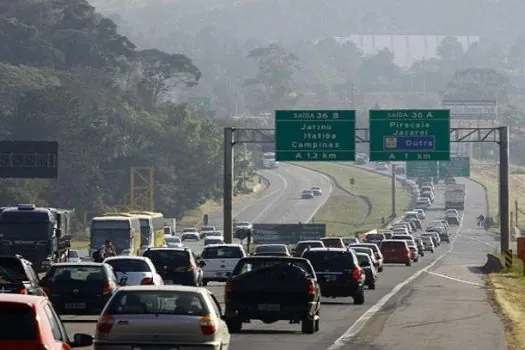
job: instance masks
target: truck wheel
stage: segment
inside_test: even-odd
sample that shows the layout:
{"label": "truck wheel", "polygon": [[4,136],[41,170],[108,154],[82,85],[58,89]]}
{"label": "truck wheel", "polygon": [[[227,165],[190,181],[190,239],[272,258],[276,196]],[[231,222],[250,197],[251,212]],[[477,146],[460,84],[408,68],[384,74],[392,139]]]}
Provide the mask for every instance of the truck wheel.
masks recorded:
{"label": "truck wheel", "polygon": [[242,321],[240,318],[236,317],[237,318],[227,319],[226,322],[227,326],[230,333],[238,333],[241,331],[242,327]]}
{"label": "truck wheel", "polygon": [[364,289],[360,289],[357,294],[353,297],[354,303],[356,305],[360,305],[364,304],[365,300]]}
{"label": "truck wheel", "polygon": [[308,317],[307,317],[303,319],[301,323],[301,329],[302,333],[308,334],[312,334],[315,333],[316,323],[315,318],[312,319]]}

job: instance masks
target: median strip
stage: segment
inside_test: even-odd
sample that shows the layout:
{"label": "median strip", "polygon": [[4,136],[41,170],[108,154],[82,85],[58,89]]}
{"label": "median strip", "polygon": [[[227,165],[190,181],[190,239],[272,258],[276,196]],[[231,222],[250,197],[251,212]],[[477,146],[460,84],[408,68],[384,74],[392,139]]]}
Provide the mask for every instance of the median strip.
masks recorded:
{"label": "median strip", "polygon": [[[300,164],[292,163],[306,168],[323,173],[331,178],[337,186],[354,195],[343,196],[339,195],[331,196],[315,218],[315,223],[327,223],[327,234],[338,235],[346,234],[350,235],[355,233],[364,232],[381,227],[383,223],[389,222],[391,214],[391,179],[386,176],[352,166],[347,166],[334,163],[324,163],[302,162]],[[398,215],[410,206],[410,195],[397,183],[397,194],[396,198]],[[359,201],[357,196],[362,197]]]}

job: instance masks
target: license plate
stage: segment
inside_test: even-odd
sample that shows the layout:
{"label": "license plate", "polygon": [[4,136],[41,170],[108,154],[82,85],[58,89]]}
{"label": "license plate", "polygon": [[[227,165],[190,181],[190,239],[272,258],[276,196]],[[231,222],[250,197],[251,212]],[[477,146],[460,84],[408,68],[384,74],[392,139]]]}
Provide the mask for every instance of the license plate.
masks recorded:
{"label": "license plate", "polygon": [[325,277],[326,281],[334,281],[338,278],[336,276],[328,275],[326,276]]}
{"label": "license plate", "polygon": [[86,307],[86,303],[66,303],[65,306],[66,309],[85,309]]}
{"label": "license plate", "polygon": [[260,311],[275,312],[280,311],[280,305],[278,304],[259,304],[258,306],[258,310]]}

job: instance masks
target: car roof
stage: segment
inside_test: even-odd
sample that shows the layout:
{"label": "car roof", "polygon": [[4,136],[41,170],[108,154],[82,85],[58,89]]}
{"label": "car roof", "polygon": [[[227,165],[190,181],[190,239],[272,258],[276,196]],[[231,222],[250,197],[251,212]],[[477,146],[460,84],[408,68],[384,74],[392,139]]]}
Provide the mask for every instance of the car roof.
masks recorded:
{"label": "car roof", "polygon": [[283,247],[281,246],[287,247],[287,245],[285,244],[259,244],[261,245],[257,245],[256,248],[258,247],[265,246],[263,247],[270,246],[276,246]]}
{"label": "car roof", "polygon": [[188,251],[188,252],[192,249],[185,247],[155,247],[151,248],[149,248],[145,251],[182,251]]}
{"label": "car roof", "polygon": [[335,248],[324,247],[320,248],[312,248],[305,251],[314,252],[351,252],[349,249],[345,248]]}
{"label": "car roof", "polygon": [[140,285],[138,286],[124,286],[118,289],[121,291],[156,291],[154,290],[163,291],[181,291],[185,292],[206,293],[210,292],[206,288],[200,287],[189,286],[177,285]]}
{"label": "car roof", "polygon": [[[274,260],[293,261],[308,261],[307,259],[299,257],[295,257],[273,256],[247,256],[240,259],[245,260]],[[325,248],[320,248],[323,249]]]}
{"label": "car roof", "polygon": [[297,244],[302,243],[322,243],[322,240],[305,240],[301,241],[298,241]]}
{"label": "car roof", "polygon": [[384,240],[380,243],[384,243],[399,242],[407,242],[404,240],[391,239],[388,239]]}
{"label": "car roof", "polygon": [[149,258],[141,256],[116,256],[112,257],[105,258],[104,261],[123,260],[134,260],[149,261]]}
{"label": "car roof", "polygon": [[104,263],[91,262],[73,263],[64,262],[60,263],[54,263],[53,262],[52,267],[66,267],[70,266],[75,267],[100,267],[104,266]]}
{"label": "car roof", "polygon": [[323,237],[319,240],[323,241],[324,240],[334,239],[338,240],[342,240],[342,238],[340,237]]}
{"label": "car roof", "polygon": [[36,306],[40,304],[44,303],[48,300],[47,297],[41,296],[30,295],[6,293],[0,293],[0,302],[4,302],[24,304],[28,304],[32,306]]}
{"label": "car roof", "polygon": [[231,247],[242,248],[242,245],[238,244],[229,243],[231,244],[226,243],[223,243],[219,244],[212,244],[205,247],[204,248],[204,249],[214,247]]}

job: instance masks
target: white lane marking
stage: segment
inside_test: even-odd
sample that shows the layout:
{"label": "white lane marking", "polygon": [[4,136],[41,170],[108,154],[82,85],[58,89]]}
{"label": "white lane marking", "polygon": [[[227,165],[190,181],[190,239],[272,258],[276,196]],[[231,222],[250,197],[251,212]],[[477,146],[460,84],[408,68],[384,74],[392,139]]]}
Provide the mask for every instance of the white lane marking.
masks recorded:
{"label": "white lane marking", "polygon": [[403,288],[412,282],[425,272],[437,265],[442,259],[454,249],[454,245],[460,234],[462,227],[464,214],[458,227],[455,237],[450,244],[449,249],[427,266],[419,270],[402,282],[397,285],[387,294],[380,299],[376,304],[371,307],[353,323],[345,333],[337,339],[334,342],[327,350],[339,350],[344,348],[349,343],[351,339],[357,335],[371,318],[394,296]]}
{"label": "white lane marking", "polygon": [[278,201],[283,197],[286,192],[286,190],[288,187],[288,183],[284,177],[276,172],[277,173],[273,174],[280,178],[283,182],[284,183],[284,187],[280,190],[281,193],[271,201],[270,202],[267,206],[265,206],[257,216],[251,220],[253,223],[257,221],[266,212]]}
{"label": "white lane marking", "polygon": [[465,235],[463,235],[463,238],[469,239],[485,245],[492,248],[497,248],[499,245],[499,243],[493,242],[495,243],[491,243],[483,241],[474,237],[469,236]]}
{"label": "white lane marking", "polygon": [[456,278],[446,275],[430,271],[424,271],[427,273],[431,275],[432,275],[450,280],[467,284],[475,286],[483,287],[484,285],[480,283],[472,282],[465,280]]}
{"label": "white lane marking", "polygon": [[[287,183],[281,175],[274,173],[271,174],[274,175],[278,177],[282,180],[284,180],[285,187],[283,189],[279,189],[271,192],[259,198],[258,198],[253,202],[242,207],[235,211],[234,210],[233,217],[237,216],[248,209],[257,204],[262,200],[263,200],[277,193],[282,191],[287,187]],[[268,180],[270,183],[269,179]]]}

